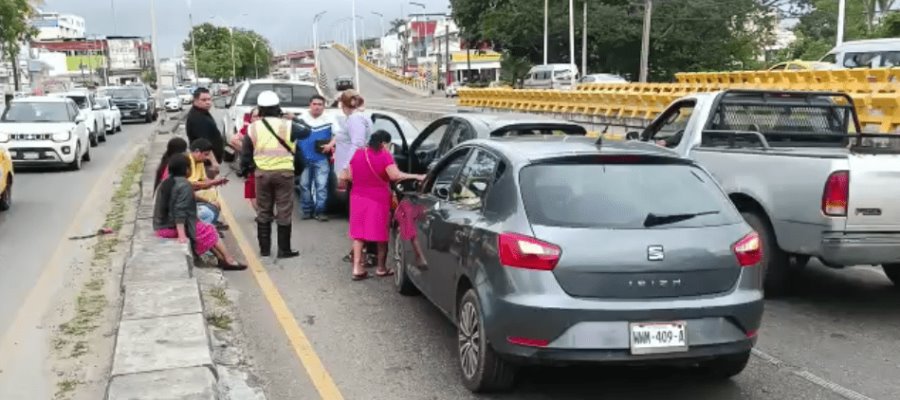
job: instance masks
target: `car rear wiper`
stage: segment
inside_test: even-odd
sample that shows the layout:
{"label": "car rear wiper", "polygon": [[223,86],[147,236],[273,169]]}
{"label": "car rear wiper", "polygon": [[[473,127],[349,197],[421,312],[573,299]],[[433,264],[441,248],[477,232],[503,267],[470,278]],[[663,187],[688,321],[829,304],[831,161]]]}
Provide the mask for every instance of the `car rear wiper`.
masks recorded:
{"label": "car rear wiper", "polygon": [[703,212],[693,213],[660,215],[649,213],[646,217],[643,223],[644,227],[650,227],[674,223],[691,219],[699,216],[719,214],[719,211],[712,210]]}

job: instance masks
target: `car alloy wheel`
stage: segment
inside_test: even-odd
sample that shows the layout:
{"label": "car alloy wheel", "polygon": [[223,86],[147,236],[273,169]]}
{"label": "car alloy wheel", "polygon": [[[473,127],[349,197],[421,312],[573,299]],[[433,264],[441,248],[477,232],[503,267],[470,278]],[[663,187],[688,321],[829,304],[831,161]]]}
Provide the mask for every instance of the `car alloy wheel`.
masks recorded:
{"label": "car alloy wheel", "polygon": [[478,312],[472,302],[465,302],[462,307],[459,313],[459,330],[458,334],[459,344],[459,359],[461,368],[464,375],[468,380],[474,378],[479,368],[481,348],[482,343],[481,330]]}
{"label": "car alloy wheel", "polygon": [[82,169],[82,156],[78,155],[81,153],[80,147],[80,143],[76,147],[74,155],[75,155],[73,160],[69,165],[70,169],[77,171]]}
{"label": "car alloy wheel", "polygon": [[396,289],[401,295],[410,296],[418,294],[418,290],[408,276],[407,271],[406,255],[404,251],[402,239],[399,232],[399,227],[394,227],[391,232],[392,240],[391,253],[394,263],[394,284]]}
{"label": "car alloy wheel", "polygon": [[459,363],[464,384],[470,391],[475,392],[507,391],[513,387],[517,370],[517,366],[505,360],[498,355],[491,346],[486,335],[485,326],[485,321],[481,313],[480,301],[474,289],[469,289],[462,295],[457,308],[457,321]]}

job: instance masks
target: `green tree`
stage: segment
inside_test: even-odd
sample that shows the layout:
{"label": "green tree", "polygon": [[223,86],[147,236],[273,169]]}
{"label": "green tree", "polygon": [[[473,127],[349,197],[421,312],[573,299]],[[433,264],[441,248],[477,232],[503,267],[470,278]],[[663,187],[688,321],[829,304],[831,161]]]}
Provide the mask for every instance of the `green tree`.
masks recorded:
{"label": "green tree", "polygon": [[[825,55],[836,44],[837,30],[838,2],[829,0],[800,0],[799,15],[799,23],[792,29],[798,39],[783,53],[782,59],[795,59],[816,60]],[[844,37],[845,41],[884,37],[898,37],[897,31],[892,29],[896,17],[891,17],[897,12],[887,12],[894,4],[896,0],[846,0]],[[884,17],[880,22],[875,18],[878,13],[882,13]]]}
{"label": "green tree", "polygon": [[[656,2],[651,27],[650,77],[655,80],[668,80],[678,71],[726,70],[757,67],[764,45],[771,41],[774,18],[765,0],[668,0]],[[514,57],[523,57],[534,64],[543,60],[543,0],[451,0],[454,20],[467,34],[479,39],[489,39],[496,49],[507,51]],[[643,20],[643,8],[640,3],[628,0],[590,0],[588,4],[588,72],[612,72],[634,77],[638,76]],[[569,60],[568,5],[556,0],[549,9],[548,61],[559,63],[575,62],[580,65],[582,26],[580,17],[585,0],[576,2],[576,60]]]}
{"label": "green tree", "polygon": [[519,87],[522,82],[528,73],[532,65],[526,57],[518,57],[510,55],[510,53],[505,52],[501,59],[501,80],[509,84],[513,87]]}
{"label": "green tree", "polygon": [[32,27],[29,20],[36,10],[33,5],[38,2],[26,0],[0,0],[0,50],[0,61],[5,57],[12,65],[12,70],[14,82],[14,87],[16,91],[20,90],[20,86],[18,68],[18,55],[21,49],[22,42],[27,41],[36,34],[36,29]]}
{"label": "green tree", "polygon": [[[270,44],[265,38],[252,30],[238,29],[231,31],[227,28],[207,23],[193,27],[194,41],[196,45],[197,67],[199,77],[207,77],[218,81],[229,80],[232,76],[232,66],[237,79],[252,77],[256,76],[257,64],[261,76],[268,74],[273,54]],[[188,67],[194,68],[193,49],[189,35],[183,44]],[[234,50],[232,59],[232,43]]]}

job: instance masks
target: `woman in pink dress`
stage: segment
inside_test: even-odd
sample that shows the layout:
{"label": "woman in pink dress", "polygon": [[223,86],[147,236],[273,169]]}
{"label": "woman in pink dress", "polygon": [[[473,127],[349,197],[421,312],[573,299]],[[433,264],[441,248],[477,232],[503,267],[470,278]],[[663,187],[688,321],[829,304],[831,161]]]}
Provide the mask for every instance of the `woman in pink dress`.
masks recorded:
{"label": "woman in pink dress", "polygon": [[367,147],[356,150],[350,161],[349,166],[342,175],[341,179],[346,186],[346,181],[352,180],[354,189],[350,191],[350,218],[349,235],[353,242],[353,280],[360,280],[368,277],[362,257],[362,252],[365,242],[377,243],[377,258],[376,275],[381,277],[393,275],[393,271],[386,268],[387,244],[389,237],[389,231],[392,197],[390,181],[413,179],[422,180],[425,176],[404,173],[398,169],[386,145],[392,141],[389,132],[381,130],[372,134]]}

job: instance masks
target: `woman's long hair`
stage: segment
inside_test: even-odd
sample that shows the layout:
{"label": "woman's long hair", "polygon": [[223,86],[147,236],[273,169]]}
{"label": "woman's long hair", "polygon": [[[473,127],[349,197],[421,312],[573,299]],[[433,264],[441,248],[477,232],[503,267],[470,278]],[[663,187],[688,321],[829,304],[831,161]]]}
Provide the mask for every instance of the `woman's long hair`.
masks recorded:
{"label": "woman's long hair", "polygon": [[179,137],[170,139],[170,140],[167,144],[167,149],[161,158],[160,163],[157,169],[154,184],[154,191],[158,188],[162,180],[162,176],[169,163],[170,158],[174,155],[179,154],[186,154],[188,145],[186,141]]}
{"label": "woman's long hair", "polygon": [[170,211],[169,206],[176,177],[187,177],[190,165],[190,160],[186,154],[183,153],[179,154],[173,154],[168,161],[167,167],[169,171],[169,176],[159,184],[156,201],[162,206],[156,208],[161,210],[164,215],[168,215]]}

